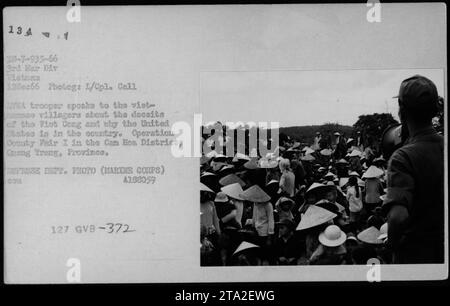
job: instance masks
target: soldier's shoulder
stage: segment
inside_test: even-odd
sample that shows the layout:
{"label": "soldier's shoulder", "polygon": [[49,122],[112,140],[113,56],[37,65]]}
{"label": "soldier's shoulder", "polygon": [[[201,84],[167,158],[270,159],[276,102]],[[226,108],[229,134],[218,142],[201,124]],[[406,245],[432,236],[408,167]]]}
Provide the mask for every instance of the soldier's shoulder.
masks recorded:
{"label": "soldier's shoulder", "polygon": [[394,151],[394,152],[391,157],[391,160],[397,160],[406,158],[413,147],[411,144],[407,144],[403,146]]}
{"label": "soldier's shoulder", "polygon": [[396,169],[401,165],[406,165],[410,164],[411,158],[411,152],[413,152],[404,146],[395,151],[390,158],[388,162],[388,170],[391,170]]}

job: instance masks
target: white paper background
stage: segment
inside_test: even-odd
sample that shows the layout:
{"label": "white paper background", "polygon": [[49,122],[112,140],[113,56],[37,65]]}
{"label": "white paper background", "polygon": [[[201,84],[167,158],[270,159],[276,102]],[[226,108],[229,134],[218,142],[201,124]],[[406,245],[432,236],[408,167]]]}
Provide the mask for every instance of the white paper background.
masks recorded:
{"label": "white paper background", "polygon": [[[85,82],[94,79],[113,82],[136,81],[140,90],[137,94],[106,93],[101,96],[106,101],[120,99],[124,101],[147,97],[170,115],[172,122],[179,120],[192,121],[194,112],[200,113],[200,73],[208,71],[338,70],[353,69],[389,69],[430,68],[443,69],[447,81],[446,44],[446,17],[444,4],[386,4],[382,3],[382,23],[369,23],[366,19],[367,8],[365,4],[341,5],[180,6],[174,7],[81,7],[81,23],[70,24],[65,20],[66,7],[5,8],[4,12],[4,54],[57,54],[61,60],[60,79]],[[26,178],[27,185],[5,185],[5,280],[11,283],[66,283],[67,259],[73,257],[81,260],[82,282],[183,282],[365,280],[368,267],[251,267],[203,268],[199,266],[198,161],[193,158],[173,159],[168,149],[156,151],[150,147],[131,153],[122,148],[112,151],[110,159],[94,158],[55,162],[51,159],[17,161],[5,160],[5,166],[94,165],[134,165],[165,164],[167,174],[154,186],[131,186],[122,184],[119,176],[104,177]],[[127,222],[138,231],[125,235],[110,236],[104,233],[52,235],[49,227],[53,225],[99,224],[103,222]],[[382,267],[382,279],[435,279],[446,278],[447,265]],[[5,92],[5,99],[64,101],[83,101],[85,94],[52,93],[43,90],[25,95],[21,92]],[[6,34],[8,24],[36,28],[32,37],[19,39]],[[39,34],[44,31],[63,33],[69,31],[69,41],[49,40]]]}

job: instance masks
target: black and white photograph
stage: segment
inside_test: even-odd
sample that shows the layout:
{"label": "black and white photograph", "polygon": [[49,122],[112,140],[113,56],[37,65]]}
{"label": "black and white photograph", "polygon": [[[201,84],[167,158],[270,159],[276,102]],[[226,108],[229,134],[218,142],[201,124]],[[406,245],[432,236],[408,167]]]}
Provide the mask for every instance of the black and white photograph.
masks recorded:
{"label": "black and white photograph", "polygon": [[[222,265],[363,265],[373,260],[381,264],[419,264],[444,262],[444,125],[443,70],[351,70],[310,72],[306,71],[207,74],[203,89],[207,112],[221,114],[224,119],[203,127],[204,153],[200,162],[201,266]],[[280,127],[276,129],[249,124],[233,124],[251,118],[278,120]]]}
{"label": "black and white photograph", "polygon": [[448,278],[448,139],[447,8],[445,3],[387,3],[374,0],[350,3],[241,3],[102,3],[91,1],[66,1],[47,3],[37,0],[2,3],[3,55],[3,283],[11,287],[26,285],[143,285],[170,302],[201,304],[263,301],[276,304],[308,285],[320,287],[330,283],[345,287],[345,299],[355,283],[371,286],[409,282],[441,282]]}

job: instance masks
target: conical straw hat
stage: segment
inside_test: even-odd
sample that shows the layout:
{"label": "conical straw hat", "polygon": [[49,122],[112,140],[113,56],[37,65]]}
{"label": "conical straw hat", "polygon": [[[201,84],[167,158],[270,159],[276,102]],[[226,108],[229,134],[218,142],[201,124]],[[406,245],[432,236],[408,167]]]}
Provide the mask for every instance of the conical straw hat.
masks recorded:
{"label": "conical straw hat", "polygon": [[335,203],[332,203],[327,200],[323,199],[320,200],[313,205],[329,210],[333,213],[339,213],[339,209]]}
{"label": "conical straw hat", "polygon": [[309,188],[308,188],[305,194],[305,195],[313,191],[315,192],[319,191],[332,190],[337,186],[326,185],[319,183],[314,182]]}
{"label": "conical straw hat", "polygon": [[214,201],[220,203],[224,203],[229,201],[228,196],[223,192],[218,192],[215,197]]}
{"label": "conical straw hat", "polygon": [[306,193],[310,192],[311,191],[320,187],[326,186],[324,185],[323,184],[314,182],[307,190]]}
{"label": "conical straw hat", "polygon": [[333,177],[334,179],[335,175],[335,174],[331,172],[326,173],[323,177],[325,178],[330,177],[330,178]]}
{"label": "conical straw hat", "polygon": [[382,156],[375,158],[373,161],[373,163],[378,162],[385,162],[385,158],[384,160],[383,156]]}
{"label": "conical straw hat", "polygon": [[279,183],[279,181],[274,179],[271,180],[271,181],[266,184],[266,186],[270,186],[270,185],[274,184],[278,185]]}
{"label": "conical straw hat", "polygon": [[204,184],[202,183],[200,183],[200,189],[201,191],[205,191],[213,193],[215,192],[212,190]]}
{"label": "conical straw hat", "polygon": [[212,166],[212,170],[216,172],[220,170],[223,167],[228,165],[227,163],[221,162],[217,162],[213,161]]}
{"label": "conical straw hat", "polygon": [[205,173],[201,174],[201,177],[212,176],[216,176],[216,174],[209,172],[203,172]]}
{"label": "conical straw hat", "polygon": [[379,233],[380,231],[380,236],[379,234],[378,239],[382,240],[386,238],[387,238],[388,234],[388,223],[384,223],[381,227]]}
{"label": "conical straw hat", "polygon": [[299,142],[294,142],[293,146],[291,147],[294,149],[298,148],[299,146],[300,148],[301,143]]}
{"label": "conical straw hat", "polygon": [[247,161],[244,165],[245,168],[251,170],[258,169],[258,167],[257,158],[252,158],[251,160]]}
{"label": "conical straw hat", "polygon": [[278,162],[275,160],[270,160],[266,158],[261,158],[258,162],[259,169],[260,168],[267,169],[274,168],[278,166]]}
{"label": "conical straw hat", "polygon": [[358,186],[363,187],[365,187],[365,183],[362,179],[358,178],[357,180]]}
{"label": "conical straw hat", "polygon": [[254,185],[246,189],[241,195],[240,193],[240,197],[247,201],[261,203],[270,201],[271,197],[265,193],[258,185]]}
{"label": "conical straw hat", "polygon": [[314,205],[310,205],[312,206],[309,206],[306,212],[302,215],[301,220],[296,230],[302,230],[314,227],[325,223],[331,220],[337,216],[337,215],[333,213],[326,209]]}
{"label": "conical straw hat", "polygon": [[355,171],[351,171],[350,173],[349,171],[349,176],[355,176],[360,177],[359,173]]}
{"label": "conical straw hat", "polygon": [[335,163],[340,164],[348,164],[348,160],[347,162],[346,160],[342,158],[342,159],[339,160]]}
{"label": "conical straw hat", "polygon": [[320,151],[320,154],[326,156],[330,156],[333,152],[332,150],[328,149],[324,149]]}
{"label": "conical straw hat", "polygon": [[232,198],[240,200],[245,200],[240,196],[243,192],[243,190],[240,184],[238,183],[234,183],[225,186],[221,188],[221,191],[227,195],[228,196]]}
{"label": "conical straw hat", "polygon": [[355,149],[347,156],[352,157],[360,157],[362,153],[359,151]]}
{"label": "conical straw hat", "polygon": [[250,159],[250,157],[244,154],[237,152],[234,157],[233,160],[235,162],[237,162],[239,160],[244,160],[249,161]]}
{"label": "conical straw hat", "polygon": [[209,152],[205,155],[207,158],[214,158],[218,153],[214,150]]}
{"label": "conical straw hat", "polygon": [[335,203],[335,204],[338,208],[339,213],[341,213],[345,211],[345,207],[338,203]]}
{"label": "conical straw hat", "polygon": [[349,178],[347,177],[343,177],[339,179],[339,187],[342,187],[348,183]]}
{"label": "conical straw hat", "polygon": [[383,241],[377,238],[380,236],[380,232],[376,227],[372,226],[364,230],[357,235],[357,238],[361,241],[370,244],[381,244],[382,242]]}
{"label": "conical straw hat", "polygon": [[219,171],[220,172],[222,172],[226,170],[230,170],[234,169],[234,166],[232,165],[227,164],[223,166]]}
{"label": "conical straw hat", "polygon": [[214,160],[226,160],[227,158],[227,156],[223,154],[218,153],[218,155],[217,153],[214,157]]}
{"label": "conical straw hat", "polygon": [[312,161],[316,159],[311,155],[309,154],[304,155],[306,156],[301,157],[301,160],[304,161]]}
{"label": "conical straw hat", "polygon": [[308,155],[309,155],[315,152],[312,148],[307,148],[307,150],[305,150],[305,156]]}
{"label": "conical straw hat", "polygon": [[245,186],[245,182],[236,175],[233,173],[225,176],[219,180],[219,184],[223,186],[229,185],[231,184],[238,183],[242,186]]}
{"label": "conical straw hat", "polygon": [[277,202],[276,201],[275,207],[278,207],[283,204],[283,205],[285,204],[289,204],[290,210],[295,204],[295,202],[293,200],[286,197],[280,197]]}
{"label": "conical straw hat", "polygon": [[259,246],[249,242],[245,241],[243,241],[234,252],[232,255],[232,256],[247,249],[254,248],[260,248]]}
{"label": "conical straw hat", "polygon": [[362,177],[363,178],[376,178],[381,176],[385,174],[384,173],[383,170],[380,169],[373,165],[371,165],[365,172]]}

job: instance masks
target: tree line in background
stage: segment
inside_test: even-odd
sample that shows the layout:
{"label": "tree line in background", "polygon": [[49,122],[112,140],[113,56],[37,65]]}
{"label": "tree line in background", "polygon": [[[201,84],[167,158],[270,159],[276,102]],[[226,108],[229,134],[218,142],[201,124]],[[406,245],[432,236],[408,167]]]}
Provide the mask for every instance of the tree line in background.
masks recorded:
{"label": "tree line in background", "polygon": [[305,144],[310,144],[313,142],[317,132],[319,132],[330,144],[333,133],[338,132],[345,138],[357,138],[357,132],[360,132],[360,136],[362,140],[364,147],[371,145],[378,146],[385,129],[391,125],[399,123],[397,122],[390,113],[376,113],[375,114],[361,115],[353,126],[341,125],[337,123],[326,123],[322,125],[303,126],[280,128],[280,144],[287,140],[289,138]]}
{"label": "tree line in background", "polygon": [[[360,137],[363,147],[379,147],[383,133],[389,126],[399,124],[390,113],[373,113],[375,114],[360,115],[357,121],[352,126],[342,125],[330,122],[320,125],[281,127],[279,129],[279,141],[280,145],[287,142],[299,142],[303,145],[311,145],[314,141],[317,132],[319,132],[326,143],[332,143],[332,136],[335,132],[339,132],[345,139]],[[438,132],[443,133],[444,129],[444,100],[440,97],[439,110],[437,115],[433,120],[433,125]],[[251,134],[255,133],[259,135],[259,127],[243,125],[236,128],[246,130],[245,131],[246,139]],[[229,135],[236,132],[236,130],[216,122],[222,126],[224,136]],[[272,131],[266,131],[269,139]],[[206,137],[208,133],[203,135]],[[211,133],[214,134],[214,129]]]}

